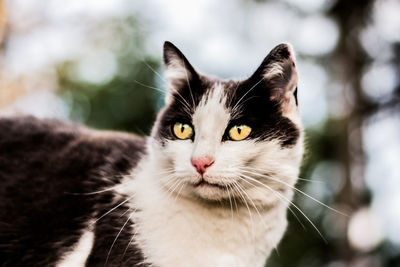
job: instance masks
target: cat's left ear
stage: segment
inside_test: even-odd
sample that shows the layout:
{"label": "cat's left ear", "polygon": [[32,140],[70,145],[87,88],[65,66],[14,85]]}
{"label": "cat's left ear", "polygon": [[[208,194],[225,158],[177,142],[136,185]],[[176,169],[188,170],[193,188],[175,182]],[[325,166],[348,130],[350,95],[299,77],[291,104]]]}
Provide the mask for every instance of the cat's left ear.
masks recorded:
{"label": "cat's left ear", "polygon": [[180,50],[174,45],[170,42],[166,41],[164,44],[163,61],[164,59],[165,76],[169,85],[170,89],[174,90],[178,90],[186,86],[194,80],[198,78],[198,74]]}
{"label": "cat's left ear", "polygon": [[283,109],[289,109],[289,108],[297,105],[297,87],[298,77],[295,64],[295,56],[293,48],[290,44],[281,44],[277,46],[268,54],[259,67],[250,79],[261,84],[269,93],[270,100],[278,102],[282,105]]}

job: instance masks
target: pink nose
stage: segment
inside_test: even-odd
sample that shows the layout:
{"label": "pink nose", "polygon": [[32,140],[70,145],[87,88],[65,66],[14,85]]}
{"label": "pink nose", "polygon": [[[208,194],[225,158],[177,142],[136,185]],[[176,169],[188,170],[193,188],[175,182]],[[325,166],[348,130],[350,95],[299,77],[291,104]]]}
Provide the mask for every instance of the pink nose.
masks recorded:
{"label": "pink nose", "polygon": [[208,156],[203,156],[205,157],[193,158],[191,160],[192,165],[196,168],[197,172],[202,175],[206,170],[209,167],[214,163],[214,159],[213,158]]}

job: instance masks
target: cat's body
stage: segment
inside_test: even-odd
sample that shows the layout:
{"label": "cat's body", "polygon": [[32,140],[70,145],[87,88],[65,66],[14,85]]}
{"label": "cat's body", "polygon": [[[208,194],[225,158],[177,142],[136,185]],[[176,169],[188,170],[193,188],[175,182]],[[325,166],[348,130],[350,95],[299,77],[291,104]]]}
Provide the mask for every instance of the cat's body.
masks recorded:
{"label": "cat's body", "polygon": [[[53,266],[74,249],[78,241],[87,230],[93,230],[94,238],[90,243],[95,253],[88,252],[80,256],[87,258],[88,265],[99,266],[104,264],[109,249],[116,235],[129,215],[120,216],[129,208],[126,203],[91,226],[94,220],[125,199],[111,191],[88,195],[84,193],[99,191],[117,184],[134,167],[145,150],[145,139],[125,134],[95,132],[75,125],[65,124],[52,120],[39,120],[32,117],[1,118],[0,121],[0,246],[0,266]],[[121,255],[131,238],[131,233],[128,227],[120,236],[115,246],[110,262],[115,264],[120,262]],[[142,259],[139,251],[134,251],[132,247],[125,256],[123,262],[133,263]]]}
{"label": "cat's body", "polygon": [[291,187],[296,181],[302,153],[302,132],[297,110],[296,87],[297,77],[290,48],[284,44],[275,48],[251,78],[239,82],[211,79],[197,73],[182,54],[170,43],[165,43],[164,59],[169,87],[165,107],[159,114],[151,135],[146,139],[127,134],[97,131],[49,120],[39,120],[29,117],[0,118],[0,265],[9,266],[139,266],[173,267],[186,266],[215,266],[262,267],[273,248],[277,246],[286,228],[286,210],[293,193]]}

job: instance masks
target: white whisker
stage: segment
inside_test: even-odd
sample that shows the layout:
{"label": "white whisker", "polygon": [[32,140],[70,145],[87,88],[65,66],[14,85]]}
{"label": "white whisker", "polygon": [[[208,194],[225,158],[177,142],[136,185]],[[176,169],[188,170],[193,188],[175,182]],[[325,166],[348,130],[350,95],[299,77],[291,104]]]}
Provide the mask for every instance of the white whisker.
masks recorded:
{"label": "white whisker", "polygon": [[325,181],[311,179],[307,179],[298,177],[297,180],[310,182],[315,183],[321,183],[325,184]]}
{"label": "white whisker", "polygon": [[254,228],[254,222],[253,217],[248,204],[245,198],[240,190],[239,186],[238,188],[238,184],[235,180],[232,184],[235,188],[236,186],[237,191],[240,195],[243,200],[244,203],[248,211],[250,218],[252,226],[252,238],[255,238],[254,233],[255,235]]}
{"label": "white whisker", "polygon": [[184,182],[179,183],[181,184],[180,188],[177,192],[175,197],[174,200],[176,202],[180,195],[181,190],[184,188],[185,184]]}
{"label": "white whisker", "polygon": [[[326,239],[324,238],[322,234],[312,221],[310,220],[300,208],[287,198],[284,195],[280,194],[282,198],[284,198],[287,202],[288,203],[294,206],[306,219],[313,227],[325,242],[327,243]],[[261,185],[268,189],[278,193],[278,192],[272,189],[272,188],[265,184],[249,176],[243,175],[242,176],[242,177],[248,179]]]}
{"label": "white whisker", "polygon": [[[236,82],[236,86],[234,92],[235,93],[237,93],[237,90],[239,86],[240,82]],[[230,99],[229,106],[231,106],[234,98],[233,97]]]}
{"label": "white whisker", "polygon": [[[192,109],[190,105],[186,100],[178,91],[175,91],[171,93],[171,97],[172,95],[176,100],[182,104],[185,111],[189,114],[191,114],[191,109]],[[138,84],[147,88],[155,90],[160,92],[164,95],[166,93],[165,90],[160,89],[156,87],[150,86],[143,83],[134,79],[133,81]],[[181,99],[177,98],[175,94],[176,93]]]}
{"label": "white whisker", "polygon": [[226,186],[225,184],[226,192],[227,190],[229,200],[231,213],[231,218],[233,222],[233,207],[231,198],[230,193],[230,186],[228,183]]}
{"label": "white whisker", "polygon": [[162,75],[160,74],[155,70],[154,69],[153,67],[144,60],[145,61],[143,61],[145,65],[157,75],[162,81],[166,82],[166,81]]}
{"label": "white whisker", "polygon": [[246,95],[252,91],[258,84],[264,80],[264,78],[262,78],[248,90],[238,101],[232,109],[232,110],[236,110],[235,109],[240,103]]}
{"label": "white whisker", "polygon": [[118,233],[113,242],[109,250],[106,258],[105,264],[107,267],[107,265],[112,249],[121,233],[125,227],[128,222],[131,218],[133,214],[134,213],[132,213],[125,222]]}
{"label": "white whisker", "polygon": [[135,238],[137,232],[135,228],[135,232],[134,232],[123,253],[122,258],[123,259],[127,251]]}
{"label": "white whisker", "polygon": [[90,226],[94,224],[101,219],[116,209],[130,200],[135,196],[133,195],[121,202],[117,205],[102,215],[94,221],[89,224]]}
{"label": "white whisker", "polygon": [[175,192],[175,190],[184,182],[181,180],[177,179],[172,186],[170,186],[168,190],[169,192],[167,196],[169,198],[173,197],[172,196]]}
{"label": "white whisker", "polygon": [[185,71],[186,79],[189,89],[190,94],[192,99],[193,107],[195,107],[195,103],[194,98],[192,92],[192,91],[189,80],[187,71],[184,60],[185,59],[181,58],[183,66],[185,66],[184,69]]}
{"label": "white whisker", "polygon": [[[246,191],[238,184],[238,185],[242,190],[242,191],[246,196],[248,200],[249,200],[256,211],[261,221],[265,228],[268,228],[263,219],[257,207],[254,202],[250,197]],[[244,179],[240,177],[240,178],[244,180]]]}
{"label": "white whisker", "polygon": [[[305,228],[305,227],[303,223],[302,223],[300,219],[296,214],[291,208],[289,204],[288,207],[288,209],[296,219],[302,227],[304,230]],[[278,199],[282,200],[281,195],[280,193],[276,191],[271,188],[270,187],[270,192],[271,190],[273,194],[278,197]],[[245,179],[241,179],[245,182],[251,185],[257,189],[262,189],[255,185]],[[294,204],[292,203],[294,202],[290,201],[289,200],[290,204]],[[238,177],[241,178],[243,177]],[[269,189],[268,187],[267,189]],[[284,198],[283,200],[285,200]]]}
{"label": "white whisker", "polygon": [[348,217],[348,215],[341,212],[329,206],[322,202],[311,196],[299,189],[283,181],[272,177],[267,175],[260,174],[242,169],[244,171],[250,174],[255,175],[262,177],[264,177],[271,180],[282,184],[285,185],[294,190],[311,199],[323,206],[335,212],[344,216]]}
{"label": "white whisker", "polygon": [[133,209],[129,207],[126,211],[122,213],[119,217],[123,217],[125,215],[127,215],[125,214],[132,210]]}

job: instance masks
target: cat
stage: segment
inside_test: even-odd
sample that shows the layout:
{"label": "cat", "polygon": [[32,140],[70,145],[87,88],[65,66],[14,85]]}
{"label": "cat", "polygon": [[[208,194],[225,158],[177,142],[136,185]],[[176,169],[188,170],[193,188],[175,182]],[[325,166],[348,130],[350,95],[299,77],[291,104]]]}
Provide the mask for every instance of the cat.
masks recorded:
{"label": "cat", "polygon": [[167,83],[165,106],[159,112],[149,137],[141,137],[126,133],[94,130],[75,124],[49,119],[39,119],[29,116],[0,117],[0,266],[146,266],[160,267],[201,266],[223,267],[227,266],[248,267],[263,267],[269,255],[279,242],[287,226],[286,213],[298,175],[303,151],[303,130],[298,110],[297,91],[297,74],[293,49],[287,44],[280,44],[271,51],[248,79],[238,81],[223,80],[200,74],[189,62],[182,52],[170,42],[165,42],[163,58]]}

